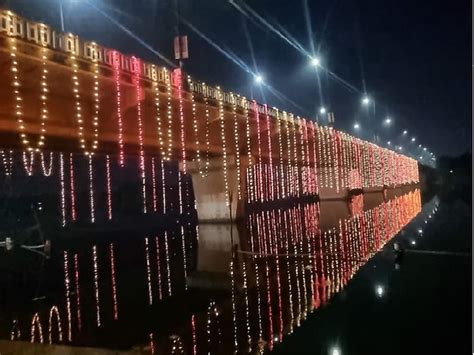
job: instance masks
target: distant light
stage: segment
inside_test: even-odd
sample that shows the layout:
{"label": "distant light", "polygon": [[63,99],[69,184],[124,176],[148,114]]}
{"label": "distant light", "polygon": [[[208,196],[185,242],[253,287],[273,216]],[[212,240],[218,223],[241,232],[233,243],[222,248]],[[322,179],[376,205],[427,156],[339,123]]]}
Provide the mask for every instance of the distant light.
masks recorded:
{"label": "distant light", "polygon": [[391,141],[389,141],[388,140],[387,145],[391,145]]}
{"label": "distant light", "polygon": [[278,343],[276,342],[279,342],[279,336],[275,335],[277,336],[274,336],[274,340],[273,338],[274,342]]}
{"label": "distant light", "polygon": [[330,351],[330,355],[342,355],[341,350],[337,347],[332,347]]}
{"label": "distant light", "polygon": [[383,296],[385,292],[384,287],[381,285],[377,285],[375,289],[376,294],[379,298],[383,297]]}
{"label": "distant light", "polygon": [[319,67],[321,63],[321,62],[319,57],[313,57],[311,60],[311,65],[316,66],[314,67]]}
{"label": "distant light", "polygon": [[416,245],[416,241],[415,240],[411,240],[411,245],[414,246]]}
{"label": "distant light", "polygon": [[421,156],[418,158],[421,160],[423,160],[423,157]]}
{"label": "distant light", "polygon": [[402,146],[398,146],[398,150],[402,150],[404,148]]}
{"label": "distant light", "polygon": [[362,104],[364,105],[368,105],[370,102],[370,98],[368,96],[364,96],[362,99]]}
{"label": "distant light", "polygon": [[325,114],[326,112],[326,108],[325,107],[321,107],[319,111],[321,115],[322,114]]}
{"label": "distant light", "polygon": [[431,219],[432,218],[431,214],[427,217]]}
{"label": "distant light", "polygon": [[452,174],[453,172],[453,170],[448,171]]}
{"label": "distant light", "polygon": [[423,146],[420,144],[417,146],[420,148]]}
{"label": "distant light", "polygon": [[416,138],[414,137],[410,140],[413,142],[415,142]]}
{"label": "distant light", "polygon": [[425,151],[428,149],[425,147],[422,149]]}
{"label": "distant light", "polygon": [[409,132],[406,130],[405,130],[403,131],[403,135],[405,135]]}
{"label": "distant light", "polygon": [[386,125],[390,125],[391,121],[392,122],[391,118],[386,118],[384,122]]}
{"label": "distant light", "polygon": [[421,235],[423,232],[424,231],[420,228],[420,230],[419,228],[417,232],[419,232],[417,233]]}
{"label": "distant light", "polygon": [[254,78],[255,82],[258,84],[264,83],[263,82],[263,76],[260,74],[256,74]]}
{"label": "distant light", "polygon": [[354,127],[354,129],[358,130],[360,127],[359,123],[355,123],[353,127]]}

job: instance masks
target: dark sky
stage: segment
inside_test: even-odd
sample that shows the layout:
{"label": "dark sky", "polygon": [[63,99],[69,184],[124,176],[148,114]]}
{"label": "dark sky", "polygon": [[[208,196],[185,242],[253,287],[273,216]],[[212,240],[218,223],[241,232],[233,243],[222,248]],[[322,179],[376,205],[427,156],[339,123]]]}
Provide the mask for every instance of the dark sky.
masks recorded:
{"label": "dark sky", "polygon": [[[312,39],[326,67],[332,72],[363,92],[364,82],[367,91],[375,100],[375,118],[371,119],[360,104],[360,93],[352,92],[328,75],[321,72],[322,93],[325,105],[335,113],[336,127],[353,132],[352,126],[357,119],[363,128],[370,127],[376,131],[384,142],[388,140],[401,144],[415,153],[419,142],[438,155],[458,155],[471,149],[471,3],[467,0],[446,1],[426,0],[307,0],[313,31]],[[248,96],[253,93],[258,100],[305,117],[313,117],[320,102],[315,71],[308,64],[308,59],[271,31],[245,18],[226,0],[180,0],[181,15],[222,48],[229,49],[253,69],[253,63],[249,44],[244,29],[248,29],[258,70],[264,74],[266,82],[290,100],[281,100],[267,89],[263,91],[264,98],[254,85],[252,76],[220,53],[182,23],[181,32],[189,35],[191,59],[185,63],[185,70],[196,78]],[[130,29],[139,37],[158,51],[171,58],[175,21],[172,0],[89,0],[95,5]],[[64,1],[66,29],[107,46],[157,62],[161,62],[154,54],[132,39],[84,0],[61,0]],[[283,26],[307,51],[311,49],[305,18],[303,0],[246,0],[249,5],[271,23]],[[59,28],[58,0],[0,0],[1,4],[29,18],[45,22]],[[391,128],[384,127],[382,121],[387,114],[395,120]],[[416,145],[400,135],[404,129],[417,139]]]}

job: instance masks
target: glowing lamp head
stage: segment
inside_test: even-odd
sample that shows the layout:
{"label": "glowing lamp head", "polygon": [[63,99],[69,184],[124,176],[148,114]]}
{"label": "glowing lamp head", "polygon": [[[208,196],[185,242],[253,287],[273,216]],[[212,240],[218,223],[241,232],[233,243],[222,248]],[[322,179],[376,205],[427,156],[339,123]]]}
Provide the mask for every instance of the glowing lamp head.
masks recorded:
{"label": "glowing lamp head", "polygon": [[390,125],[392,121],[391,118],[386,118],[384,122],[385,122],[386,125]]}
{"label": "glowing lamp head", "polygon": [[254,77],[255,82],[258,84],[259,84],[263,83],[263,79],[264,80],[262,75],[260,74],[256,74]]}
{"label": "glowing lamp head", "polygon": [[328,354],[333,355],[342,355],[341,350],[337,347],[333,347],[330,349],[330,353]]}
{"label": "glowing lamp head", "polygon": [[383,297],[383,296],[385,292],[384,287],[381,285],[376,285],[375,290],[376,295],[380,298]]}
{"label": "glowing lamp head", "polygon": [[424,146],[423,151],[426,151],[428,149],[425,147]]}
{"label": "glowing lamp head", "polygon": [[315,67],[319,67],[321,65],[321,61],[320,58],[316,57],[313,57],[311,60],[311,65]]}
{"label": "glowing lamp head", "polygon": [[359,123],[355,123],[353,127],[354,127],[354,129],[358,130],[360,127]]}
{"label": "glowing lamp head", "polygon": [[409,132],[406,130],[405,130],[403,131],[403,135],[405,135]]}
{"label": "glowing lamp head", "polygon": [[322,114],[325,114],[326,112],[326,108],[325,107],[321,107],[319,111],[321,115]]}
{"label": "glowing lamp head", "polygon": [[362,104],[366,106],[370,103],[370,98],[368,96],[364,96],[362,99]]}
{"label": "glowing lamp head", "polygon": [[387,145],[391,145],[391,141],[389,141],[388,140]]}
{"label": "glowing lamp head", "polygon": [[402,151],[401,150],[404,148],[402,146],[398,146],[398,150]]}
{"label": "glowing lamp head", "polygon": [[414,137],[410,140],[413,142],[415,142],[416,138]]}

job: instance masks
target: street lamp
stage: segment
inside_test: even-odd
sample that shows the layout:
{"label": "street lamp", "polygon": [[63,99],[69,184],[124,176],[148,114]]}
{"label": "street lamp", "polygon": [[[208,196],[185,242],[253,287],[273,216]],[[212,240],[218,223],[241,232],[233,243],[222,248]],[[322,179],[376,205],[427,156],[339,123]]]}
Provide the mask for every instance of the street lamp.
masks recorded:
{"label": "street lamp", "polygon": [[362,104],[366,106],[370,103],[371,100],[370,99],[366,94],[362,99]]}
{"label": "street lamp", "polygon": [[413,142],[415,142],[416,138],[414,137],[410,140]]}
{"label": "street lamp", "polygon": [[353,127],[354,127],[355,130],[358,130],[360,127],[359,123],[356,122]]}
{"label": "street lamp", "polygon": [[384,122],[385,122],[386,125],[390,125],[392,121],[391,118],[387,117]]}
{"label": "street lamp", "polygon": [[264,80],[262,75],[260,74],[255,74],[254,79],[255,83],[259,84],[263,83],[263,79]]}
{"label": "street lamp", "polygon": [[387,145],[391,145],[391,141],[389,141],[388,140]]}
{"label": "street lamp", "polygon": [[403,135],[405,135],[409,132],[406,130],[405,130],[403,131]]}
{"label": "street lamp", "polygon": [[321,63],[321,61],[319,57],[313,57],[311,60],[311,65],[315,67],[320,67]]}
{"label": "street lamp", "polygon": [[325,107],[321,107],[319,111],[321,115],[322,114],[325,114],[326,112],[326,108]]}

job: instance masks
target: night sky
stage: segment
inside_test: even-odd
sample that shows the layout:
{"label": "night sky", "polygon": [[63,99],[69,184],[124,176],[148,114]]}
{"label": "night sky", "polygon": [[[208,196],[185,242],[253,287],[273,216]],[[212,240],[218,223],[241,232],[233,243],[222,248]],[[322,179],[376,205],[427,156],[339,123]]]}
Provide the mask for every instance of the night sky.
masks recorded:
{"label": "night sky", "polygon": [[[336,127],[364,137],[369,127],[379,134],[381,145],[390,140],[415,154],[419,142],[438,155],[458,155],[471,150],[471,27],[471,3],[467,0],[447,1],[425,0],[341,0],[321,1],[307,0],[312,29],[312,42],[323,62],[323,66],[358,90],[354,92],[322,70],[320,74],[323,102],[326,107],[335,114]],[[256,20],[247,18],[226,0],[180,0],[180,15],[224,50],[233,52],[253,71],[263,73],[266,83],[286,98],[276,97],[267,87],[261,91],[254,83],[252,75],[227,58],[194,32],[183,22],[180,26],[181,33],[189,36],[191,59],[185,62],[185,70],[195,78],[250,97],[307,118],[314,118],[321,103],[316,72],[309,64],[309,59]],[[97,10],[98,8],[127,27],[153,48],[169,58],[173,58],[172,43],[175,32],[176,19],[172,0],[62,0],[64,4],[66,30],[129,54],[135,54],[147,60],[163,64],[157,56],[129,36]],[[247,4],[272,25],[282,27],[311,54],[311,43],[305,19],[304,0],[247,0]],[[0,0],[0,4],[26,17],[60,27],[58,0]],[[360,105],[361,95],[365,91],[375,99],[375,115]],[[405,128],[417,139],[416,143],[409,143],[409,138],[400,134]],[[385,127],[382,122],[388,114],[394,121],[391,127]],[[355,133],[352,126],[357,121],[362,126],[361,131]],[[251,54],[253,50],[256,68]]]}

